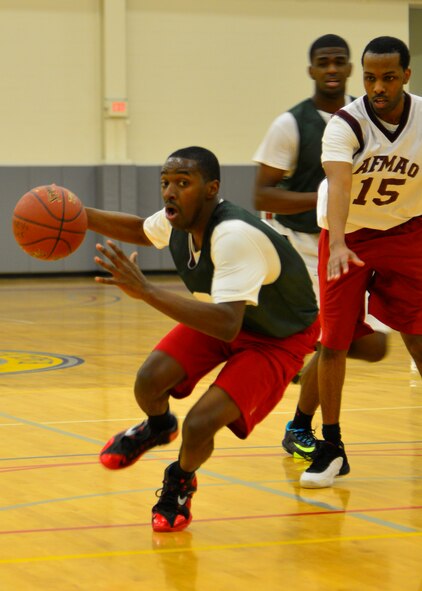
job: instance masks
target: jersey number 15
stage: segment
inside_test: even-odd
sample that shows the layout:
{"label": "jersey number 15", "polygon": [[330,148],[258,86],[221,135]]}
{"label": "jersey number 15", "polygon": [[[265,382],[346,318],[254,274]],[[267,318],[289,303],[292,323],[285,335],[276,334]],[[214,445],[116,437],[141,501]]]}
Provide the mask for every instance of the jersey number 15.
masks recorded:
{"label": "jersey number 15", "polygon": [[[377,193],[383,197],[384,199],[380,197],[373,197],[372,202],[376,205],[381,206],[390,204],[396,201],[399,196],[399,192],[390,187],[406,184],[406,179],[397,179],[393,178],[391,179],[385,179],[381,180]],[[367,195],[375,178],[371,178],[368,178],[361,181],[362,188],[358,196],[354,199],[352,203],[358,205],[365,205],[367,202]]]}

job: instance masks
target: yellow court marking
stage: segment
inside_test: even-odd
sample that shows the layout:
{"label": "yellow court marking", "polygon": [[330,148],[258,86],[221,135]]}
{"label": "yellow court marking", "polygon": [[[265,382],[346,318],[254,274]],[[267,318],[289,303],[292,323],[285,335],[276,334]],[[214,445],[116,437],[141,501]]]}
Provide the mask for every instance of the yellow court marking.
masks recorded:
{"label": "yellow court marking", "polygon": [[413,532],[409,533],[401,533],[385,534],[362,536],[335,537],[301,540],[291,540],[268,542],[261,542],[238,544],[228,544],[192,547],[187,546],[175,548],[150,549],[126,551],[116,551],[92,553],[49,556],[41,556],[5,559],[0,559],[0,564],[10,564],[72,560],[115,557],[123,557],[145,555],[174,553],[187,552],[197,552],[216,551],[236,549],[246,549],[272,547],[295,545],[304,545],[336,542],[363,541],[417,537],[421,536],[422,532]]}
{"label": "yellow court marking", "polygon": [[67,368],[84,363],[82,358],[64,355],[29,351],[0,350],[0,374],[12,374],[28,372],[35,372],[44,371]]}

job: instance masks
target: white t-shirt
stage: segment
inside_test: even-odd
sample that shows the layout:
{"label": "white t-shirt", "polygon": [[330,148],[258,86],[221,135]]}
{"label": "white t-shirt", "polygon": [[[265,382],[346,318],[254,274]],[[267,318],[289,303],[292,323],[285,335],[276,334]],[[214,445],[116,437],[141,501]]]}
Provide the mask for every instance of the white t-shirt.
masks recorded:
{"label": "white t-shirt", "polygon": [[[241,220],[227,220],[218,224],[213,231],[211,238],[211,256],[214,266],[214,274],[212,283],[211,294],[193,293],[197,299],[217,303],[236,301],[245,301],[250,305],[257,305],[259,293],[261,286],[273,283],[281,273],[281,263],[277,252],[270,239],[256,228]],[[160,249],[168,246],[172,228],[165,216],[165,208],[145,219],[144,224],[145,233],[154,246]],[[191,255],[198,262],[200,255],[200,251],[193,251],[192,243],[190,239]]]}
{"label": "white t-shirt", "polygon": [[275,168],[286,171],[289,176],[294,172],[296,166],[299,143],[299,132],[296,120],[291,112],[285,112],[277,117],[272,123],[253,157],[253,161]]}
{"label": "white t-shirt", "polygon": [[[297,122],[294,116],[291,112],[287,111],[278,116],[272,123],[253,157],[253,161],[281,170],[286,171],[286,176],[292,176],[296,168],[300,144],[300,136]],[[324,111],[318,110],[318,112],[326,124],[331,119],[332,114]],[[346,104],[349,104],[352,100],[351,96],[346,96]]]}

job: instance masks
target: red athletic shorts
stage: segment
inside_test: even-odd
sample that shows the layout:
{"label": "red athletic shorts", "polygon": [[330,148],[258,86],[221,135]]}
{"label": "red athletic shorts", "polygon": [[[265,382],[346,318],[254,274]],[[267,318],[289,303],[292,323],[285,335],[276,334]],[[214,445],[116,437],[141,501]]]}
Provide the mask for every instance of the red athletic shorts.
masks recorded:
{"label": "red athletic shorts", "polygon": [[384,231],[369,229],[362,229],[346,235],[346,245],[366,263],[362,268],[351,264],[348,273],[333,281],[328,282],[326,277],[329,254],[329,234],[326,229],[321,232],[319,246],[320,316],[322,329],[321,342],[325,347],[340,350],[347,350],[353,340],[373,332],[364,322],[365,292],[369,291],[368,312],[393,329],[406,334],[422,334],[422,215],[403,224]]}
{"label": "red athletic shorts", "polygon": [[255,426],[264,419],[281,399],[287,386],[303,365],[304,357],[314,351],[320,330],[319,320],[305,330],[292,336],[281,339],[261,335],[242,330],[233,342],[228,343],[209,336],[179,324],[164,337],[155,348],[176,359],[185,370],[186,378],[169,392],[175,398],[186,398],[193,390],[199,380],[220,364],[224,365],[213,383],[228,394],[240,409],[242,417],[228,426],[236,436],[242,439],[246,438]]}

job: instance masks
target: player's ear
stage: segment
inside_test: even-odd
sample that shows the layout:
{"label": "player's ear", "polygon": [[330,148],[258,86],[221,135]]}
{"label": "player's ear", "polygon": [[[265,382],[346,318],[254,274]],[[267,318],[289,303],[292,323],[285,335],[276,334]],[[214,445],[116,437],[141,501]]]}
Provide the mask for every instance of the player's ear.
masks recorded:
{"label": "player's ear", "polygon": [[220,185],[220,181],[216,179],[214,180],[209,182],[209,195],[212,197],[216,196],[218,194]]}
{"label": "player's ear", "polygon": [[407,84],[410,78],[411,74],[411,69],[409,68],[407,68],[404,72],[403,84]]}
{"label": "player's ear", "polygon": [[313,70],[313,66],[311,65],[309,66],[308,67],[308,73],[311,79],[315,79],[314,73]]}

